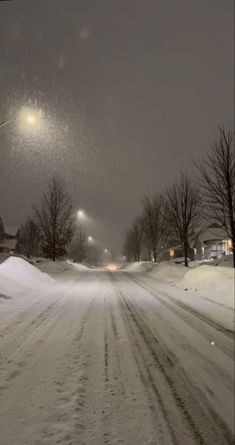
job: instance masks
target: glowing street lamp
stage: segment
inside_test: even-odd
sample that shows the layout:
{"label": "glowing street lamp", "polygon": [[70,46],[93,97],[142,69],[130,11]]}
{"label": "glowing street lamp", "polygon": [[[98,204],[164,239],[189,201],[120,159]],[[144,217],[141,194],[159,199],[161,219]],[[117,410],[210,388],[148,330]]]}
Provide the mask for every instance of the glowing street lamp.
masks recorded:
{"label": "glowing street lamp", "polygon": [[77,213],[77,215],[79,219],[84,219],[85,218],[85,214],[83,210],[79,209]]}
{"label": "glowing street lamp", "polygon": [[25,119],[26,119],[26,122],[30,125],[34,125],[36,121],[35,116],[30,114],[28,115],[27,115]]}
{"label": "glowing street lamp", "polygon": [[41,121],[42,114],[41,110],[33,109],[34,108],[23,107],[19,114],[19,116],[11,118],[0,125],[0,129],[8,125],[13,122],[19,122],[22,127],[27,128],[36,128],[40,125]]}
{"label": "glowing street lamp", "polygon": [[40,125],[41,121],[42,114],[41,110],[34,109],[28,108],[23,108],[20,113],[19,117],[20,123],[21,125],[27,128],[36,128]]}
{"label": "glowing street lamp", "polygon": [[90,242],[90,243],[94,241],[94,240],[92,236],[88,236],[88,242]]}

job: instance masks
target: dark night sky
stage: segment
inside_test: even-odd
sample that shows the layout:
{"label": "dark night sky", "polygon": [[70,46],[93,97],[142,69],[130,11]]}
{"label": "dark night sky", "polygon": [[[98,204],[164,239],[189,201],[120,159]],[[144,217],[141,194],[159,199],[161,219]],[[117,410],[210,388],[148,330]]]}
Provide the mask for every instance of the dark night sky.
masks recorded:
{"label": "dark night sky", "polygon": [[123,232],[140,209],[143,194],[161,191],[183,168],[193,173],[192,158],[202,155],[214,140],[219,122],[233,126],[234,74],[233,45],[234,35],[233,0],[54,0],[16,0],[11,2],[0,2],[0,123],[18,113],[21,107],[31,101],[43,109],[44,129],[36,136],[26,134],[13,124],[0,129],[0,213],[6,225],[11,227],[21,223],[29,211],[31,204],[36,202],[49,177],[56,172],[64,178],[73,198],[74,208],[85,208],[95,222],[88,229],[109,248],[120,249]]}

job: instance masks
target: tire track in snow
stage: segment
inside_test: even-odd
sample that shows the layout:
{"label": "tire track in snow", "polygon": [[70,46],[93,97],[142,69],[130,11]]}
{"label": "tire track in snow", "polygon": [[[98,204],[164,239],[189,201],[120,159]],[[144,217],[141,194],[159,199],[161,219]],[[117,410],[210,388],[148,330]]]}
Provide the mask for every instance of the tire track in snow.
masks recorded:
{"label": "tire track in snow", "polygon": [[[9,325],[5,326],[1,331],[0,329],[0,336],[1,340],[4,340],[4,338],[11,334],[15,335],[15,330],[26,321],[27,321],[27,316],[31,314],[33,309],[38,306],[39,302],[36,302],[24,311],[20,313],[18,317],[12,321],[11,321]],[[31,320],[29,324],[33,323],[38,317],[41,314],[38,314],[35,318]],[[42,312],[44,312],[45,309],[44,308]],[[47,305],[47,307],[46,310],[48,307]]]}
{"label": "tire track in snow", "polygon": [[90,316],[96,297],[93,297],[85,311],[81,319],[77,333],[73,337],[71,344],[71,349],[69,353],[69,360],[62,377],[58,380],[56,382],[58,388],[59,400],[56,409],[56,421],[51,420],[51,425],[43,431],[42,439],[35,442],[35,445],[50,444],[63,444],[77,445],[79,434],[84,431],[85,427],[81,418],[81,414],[85,406],[85,386],[89,383],[85,373],[86,361],[80,349],[82,340],[84,336]]}
{"label": "tire track in snow", "polygon": [[[5,338],[4,344],[1,345],[0,358],[0,372],[4,367],[9,362],[12,357],[20,348],[24,346],[25,343],[29,341],[32,336],[34,335],[37,330],[47,323],[52,314],[56,312],[60,308],[60,304],[58,307],[58,300],[54,301],[49,306],[42,311],[32,320],[31,320],[29,324],[20,330],[20,324],[19,320],[17,326],[19,330],[19,334],[16,338],[15,332],[5,333],[4,340]],[[21,323],[25,322],[25,315],[21,319]],[[9,340],[7,337],[13,335],[13,338]],[[6,349],[7,353],[3,354]]]}
{"label": "tire track in snow", "polygon": [[104,365],[105,383],[105,390],[107,390],[107,383],[109,380],[109,354],[108,343],[107,324],[107,313],[106,300],[106,296],[105,299],[105,318],[104,337]]}
{"label": "tire track in snow", "polygon": [[[226,339],[230,341],[228,348],[218,339],[216,342],[217,347],[225,354],[230,358],[234,359],[234,347],[232,342],[234,342],[234,331],[228,329],[223,326],[219,323],[211,319],[205,315],[197,311],[191,307],[169,295],[162,291],[155,291],[148,285],[144,284],[134,277],[128,274],[128,278],[142,288],[148,292],[151,296],[159,301],[166,307],[169,309],[191,327],[192,327],[209,341],[211,340],[211,332],[208,332],[206,328],[209,327],[214,329],[218,333],[223,335]],[[192,317],[188,318],[187,314],[189,314],[195,318],[196,323],[193,323]],[[198,320],[203,323],[198,326]]]}
{"label": "tire track in snow", "polygon": [[[175,445],[180,445],[176,437],[176,435],[168,417],[168,413],[164,405],[164,403],[157,386],[147,364],[146,363],[142,354],[142,350],[137,343],[136,352],[134,351],[135,360],[139,373],[142,383],[147,393],[149,401],[149,406],[155,421],[155,425],[156,437],[159,438],[159,435],[162,440],[166,440],[166,438],[163,425],[159,424],[159,406],[164,419],[164,423],[166,424],[170,437],[171,443]],[[134,330],[129,326],[131,332],[131,336],[135,336]],[[157,399],[157,404],[155,403]],[[156,422],[157,419],[158,425]]]}
{"label": "tire track in snow", "polygon": [[[159,291],[155,292],[151,287],[144,284],[137,279],[131,275],[127,273],[128,277],[128,278],[138,284],[138,285],[146,290],[152,295],[157,298],[164,304],[166,304],[166,300],[162,299],[159,293],[163,295],[169,300],[173,302],[173,303],[191,314],[195,317],[207,324],[211,327],[215,329],[230,339],[234,340],[234,331],[229,329],[225,327],[219,323],[213,320],[204,314],[191,307],[169,295],[162,291],[160,293]],[[170,307],[169,304],[168,307]]]}
{"label": "tire track in snow", "polygon": [[120,351],[119,338],[118,327],[114,311],[112,306],[110,306],[110,316],[112,333],[113,341],[114,339],[115,354],[117,362],[117,366],[119,377],[119,383],[123,396],[126,392],[126,389],[123,382],[122,377],[121,358]]}
{"label": "tire track in snow", "polygon": [[[106,398],[107,393],[109,390],[109,349],[108,342],[107,321],[107,304],[106,295],[104,298],[104,352],[104,388],[105,396]],[[108,411],[106,407],[107,406],[104,406],[103,415],[103,422],[104,428],[103,435],[104,445],[109,445],[110,443],[110,436],[107,430],[108,416]]]}
{"label": "tire track in snow", "polygon": [[[202,408],[194,398],[191,390],[187,385],[177,389],[179,385],[179,380],[175,382],[175,377],[171,371],[175,366],[170,357],[166,355],[165,348],[162,348],[158,340],[134,306],[123,292],[118,291],[122,307],[123,307],[123,312],[127,314],[127,325],[132,324],[132,339],[141,354],[141,348],[135,333],[138,333],[146,349],[149,353],[155,365],[155,370],[160,373],[170,392],[176,406],[181,415],[182,420],[186,430],[188,431],[196,444],[204,445],[211,444],[233,444],[232,434],[224,424],[224,431],[217,429],[215,423]],[[167,404],[165,400],[163,403],[159,397],[160,388],[155,376],[151,369],[153,368],[144,365],[148,378],[147,380],[150,384],[157,398],[157,401],[164,405]],[[199,419],[197,423],[193,420],[196,412]],[[210,428],[205,424],[205,420],[211,423]],[[187,401],[190,395],[190,402]],[[167,406],[164,412],[167,413]],[[168,415],[168,421],[171,422]],[[216,430],[214,433],[212,429]],[[135,329],[133,331],[133,325]],[[146,362],[142,360],[144,364]]]}
{"label": "tire track in snow", "polygon": [[[158,389],[158,385],[157,385],[143,354],[143,352],[136,335],[136,331],[130,322],[128,311],[127,311],[121,295],[119,293],[120,303],[123,318],[125,321],[126,329],[129,334],[132,347],[132,352],[134,356],[135,361],[140,377],[140,379],[147,394],[147,397],[149,401],[149,407],[153,417],[153,425],[155,426],[156,436],[158,438],[163,436],[163,440],[166,440],[166,434],[170,436],[169,440],[175,445],[180,445],[176,437],[173,427],[170,422],[169,416],[162,397]],[[160,413],[162,416],[162,422],[159,423],[159,417]]]}
{"label": "tire track in snow", "polygon": [[[40,300],[34,303],[17,317],[10,325],[5,327],[0,333],[0,337],[4,342],[3,344],[1,341],[0,358],[0,371],[11,360],[12,356],[32,338],[38,330],[48,323],[51,317],[59,313],[61,309],[69,298],[67,294],[66,299],[60,290],[59,294],[60,295],[56,294],[56,299],[45,308],[38,314],[34,318],[33,317],[25,327],[23,323],[27,322],[27,318],[31,313],[40,303]],[[48,329],[48,334],[53,328],[55,321]],[[43,303],[48,303],[45,295],[43,298]],[[19,333],[16,338],[16,329],[19,329]],[[7,354],[4,355],[4,350],[7,350]],[[84,329],[83,324],[82,324],[80,329]],[[62,299],[58,298],[62,295]],[[13,337],[11,340],[11,336]]]}
{"label": "tire track in snow", "polygon": [[[39,317],[42,318],[41,322],[37,324],[19,346],[11,352],[0,368],[0,372],[3,377],[0,389],[1,394],[10,389],[11,384],[14,384],[15,377],[21,376],[22,372],[24,372],[23,368],[27,366],[30,361],[32,362],[37,357],[39,348],[48,342],[50,337],[55,331],[59,322],[64,319],[64,304],[65,300],[59,305],[57,300],[46,309],[40,313]],[[20,351],[21,357],[16,357]],[[56,308],[53,312],[52,308]],[[35,323],[38,319],[34,319]],[[21,349],[23,349],[23,356],[21,350]]]}

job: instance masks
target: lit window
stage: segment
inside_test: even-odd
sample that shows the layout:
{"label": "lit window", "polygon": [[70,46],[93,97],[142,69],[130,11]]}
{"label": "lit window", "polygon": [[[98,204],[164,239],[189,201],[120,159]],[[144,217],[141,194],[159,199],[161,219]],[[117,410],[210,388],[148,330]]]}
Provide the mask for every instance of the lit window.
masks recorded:
{"label": "lit window", "polygon": [[170,248],[169,255],[171,258],[174,257],[174,251],[175,250],[171,249]]}

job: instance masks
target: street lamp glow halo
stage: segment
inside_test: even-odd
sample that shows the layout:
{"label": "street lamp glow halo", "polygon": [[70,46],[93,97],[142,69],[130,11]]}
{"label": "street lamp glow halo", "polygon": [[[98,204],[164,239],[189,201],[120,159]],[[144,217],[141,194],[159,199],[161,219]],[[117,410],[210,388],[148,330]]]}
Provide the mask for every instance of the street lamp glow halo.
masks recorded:
{"label": "street lamp glow halo", "polygon": [[81,219],[85,218],[85,212],[81,209],[79,209],[77,213],[78,218],[82,218]]}
{"label": "street lamp glow halo", "polygon": [[35,124],[35,122],[36,120],[34,115],[30,114],[26,116],[26,120],[29,125],[31,125]]}
{"label": "street lamp glow halo", "polygon": [[23,107],[21,110],[19,115],[19,119],[20,127],[26,129],[37,129],[41,126],[42,122],[42,114],[41,109],[31,108],[27,107]]}

